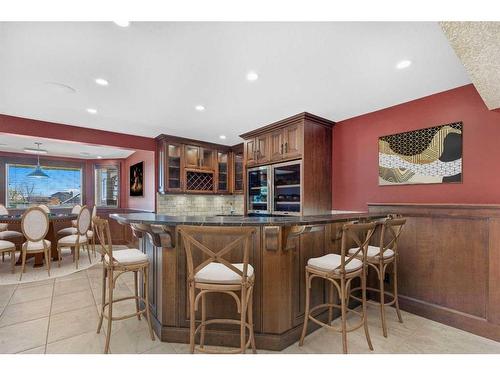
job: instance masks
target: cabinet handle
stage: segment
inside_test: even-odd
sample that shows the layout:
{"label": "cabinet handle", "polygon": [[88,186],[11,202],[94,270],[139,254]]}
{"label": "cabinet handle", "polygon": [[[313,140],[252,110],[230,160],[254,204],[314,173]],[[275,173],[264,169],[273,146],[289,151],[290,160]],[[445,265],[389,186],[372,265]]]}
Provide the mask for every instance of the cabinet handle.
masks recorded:
{"label": "cabinet handle", "polygon": [[289,143],[285,142],[285,153],[288,153],[288,144]]}
{"label": "cabinet handle", "polygon": [[281,144],[280,154],[283,154],[283,144]]}

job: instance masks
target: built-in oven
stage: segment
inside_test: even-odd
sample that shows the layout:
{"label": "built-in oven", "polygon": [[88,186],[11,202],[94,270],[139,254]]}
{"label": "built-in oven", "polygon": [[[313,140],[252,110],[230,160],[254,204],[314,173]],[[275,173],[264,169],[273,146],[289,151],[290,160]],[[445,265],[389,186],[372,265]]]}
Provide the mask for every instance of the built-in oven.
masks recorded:
{"label": "built-in oven", "polygon": [[247,212],[255,214],[271,214],[270,201],[271,203],[270,194],[271,168],[268,166],[262,166],[260,167],[250,168],[247,172]]}

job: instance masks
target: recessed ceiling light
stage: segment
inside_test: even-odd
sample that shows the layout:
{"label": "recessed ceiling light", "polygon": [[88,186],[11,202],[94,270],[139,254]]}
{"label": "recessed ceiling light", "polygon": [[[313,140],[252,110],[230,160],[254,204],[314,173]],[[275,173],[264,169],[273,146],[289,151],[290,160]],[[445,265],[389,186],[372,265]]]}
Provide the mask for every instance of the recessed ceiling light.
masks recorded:
{"label": "recessed ceiling light", "polygon": [[109,83],[106,79],[100,78],[96,78],[95,81],[98,85],[103,86],[108,86],[109,84]]}
{"label": "recessed ceiling light", "polygon": [[257,73],[253,71],[251,71],[247,73],[246,77],[248,81],[256,81],[258,78],[259,77]]}
{"label": "recessed ceiling light", "polygon": [[91,114],[97,114],[97,110],[93,108],[87,108],[87,112]]}
{"label": "recessed ceiling light", "polygon": [[226,138],[226,136],[224,135],[220,135],[219,138],[223,140],[227,139]]}
{"label": "recessed ceiling light", "polygon": [[202,105],[196,105],[195,108],[195,110],[200,111],[200,112],[205,110],[205,107]]}
{"label": "recessed ceiling light", "polygon": [[121,27],[128,27],[130,25],[130,21],[125,21],[122,20],[118,21],[113,21],[115,24]]}
{"label": "recessed ceiling light", "polygon": [[398,62],[396,66],[397,69],[404,69],[410,66],[413,63],[409,60],[402,60]]}
{"label": "recessed ceiling light", "polygon": [[104,157],[100,156],[97,156],[97,159],[102,159]]}

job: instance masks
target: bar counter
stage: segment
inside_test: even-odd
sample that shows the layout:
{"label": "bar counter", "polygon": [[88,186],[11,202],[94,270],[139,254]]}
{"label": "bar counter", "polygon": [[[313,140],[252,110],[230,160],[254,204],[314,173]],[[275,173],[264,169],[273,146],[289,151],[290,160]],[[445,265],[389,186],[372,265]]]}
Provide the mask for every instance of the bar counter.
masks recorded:
{"label": "bar counter", "polygon": [[[189,339],[189,321],[186,276],[186,256],[176,229],[178,225],[228,226],[248,226],[256,228],[256,234],[252,240],[250,261],[255,271],[254,306],[254,325],[257,349],[282,350],[298,340],[301,332],[304,316],[305,293],[304,284],[304,269],[309,258],[339,251],[342,225],[348,221],[381,217],[386,215],[357,212],[297,217],[199,216],[171,216],[148,213],[110,214],[110,218],[124,225],[130,226],[136,240],[136,246],[148,255],[151,263],[150,277],[148,281],[154,330],[162,341],[187,343]],[[223,294],[207,296],[207,318],[237,318],[236,307],[231,297]],[[206,345],[239,346],[239,331],[227,326],[215,326],[207,332]],[[316,280],[311,299],[314,304],[326,302],[327,291],[322,281]],[[231,241],[204,234],[202,241],[209,247],[218,249]],[[318,311],[319,319],[325,318],[325,311]],[[309,324],[310,331],[317,329],[317,325]],[[227,260],[238,262],[237,254],[233,254],[236,258]]]}

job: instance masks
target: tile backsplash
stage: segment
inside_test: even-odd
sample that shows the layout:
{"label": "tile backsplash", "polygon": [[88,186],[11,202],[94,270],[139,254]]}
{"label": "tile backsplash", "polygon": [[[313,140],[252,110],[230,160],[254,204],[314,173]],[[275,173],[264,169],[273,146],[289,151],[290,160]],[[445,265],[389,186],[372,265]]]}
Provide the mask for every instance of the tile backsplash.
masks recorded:
{"label": "tile backsplash", "polygon": [[157,199],[157,213],[169,215],[190,215],[211,216],[221,214],[230,214],[233,209],[235,214],[243,215],[244,209],[244,204],[243,195],[206,195],[184,194],[158,194]]}

